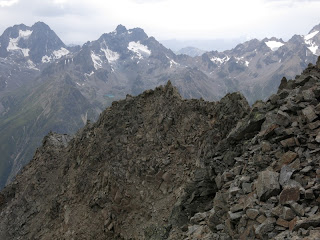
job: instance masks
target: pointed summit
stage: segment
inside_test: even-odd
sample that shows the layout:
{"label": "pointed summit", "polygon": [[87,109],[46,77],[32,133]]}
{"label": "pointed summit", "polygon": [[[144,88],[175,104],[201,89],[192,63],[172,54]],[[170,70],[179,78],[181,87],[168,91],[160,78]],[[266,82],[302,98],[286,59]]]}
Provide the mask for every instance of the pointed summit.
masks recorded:
{"label": "pointed summit", "polygon": [[127,31],[126,27],[120,24],[120,25],[117,26],[116,30],[117,34],[121,34],[127,32]]}
{"label": "pointed summit", "polygon": [[130,33],[138,40],[144,40],[148,38],[148,36],[144,31],[142,28],[132,28],[134,29],[130,29],[129,32]]}
{"label": "pointed summit", "polygon": [[39,22],[41,21],[37,22],[32,26],[33,29],[46,30],[51,30],[49,26],[43,22]]}

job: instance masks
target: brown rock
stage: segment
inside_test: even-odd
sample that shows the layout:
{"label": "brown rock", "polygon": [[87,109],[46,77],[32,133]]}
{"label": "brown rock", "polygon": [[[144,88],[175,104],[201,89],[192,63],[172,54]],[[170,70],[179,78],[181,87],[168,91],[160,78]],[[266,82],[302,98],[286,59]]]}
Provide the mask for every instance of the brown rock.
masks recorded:
{"label": "brown rock", "polygon": [[297,159],[294,161],[290,164],[289,163],[289,167],[295,170],[299,170],[300,168],[300,161],[301,160]]}
{"label": "brown rock", "polygon": [[277,222],[276,223],[277,225],[287,228],[289,227],[289,222],[281,218],[278,218]]}
{"label": "brown rock", "polygon": [[249,216],[247,217],[253,220],[258,216],[259,212],[257,209],[247,209],[246,211],[246,215]]}
{"label": "brown rock", "polygon": [[271,151],[271,146],[269,142],[263,141],[261,145],[261,148],[262,152],[267,152]]}
{"label": "brown rock", "polygon": [[308,124],[309,129],[313,130],[319,127],[320,127],[320,120],[318,120],[314,122]]}
{"label": "brown rock", "polygon": [[283,206],[279,205],[278,206],[272,209],[271,212],[273,215],[278,217],[282,215],[283,213]]}
{"label": "brown rock", "polygon": [[283,154],[275,168],[276,171],[279,171],[282,167],[283,165],[287,165],[291,163],[298,155],[297,153],[290,151],[287,152]]}
{"label": "brown rock", "polygon": [[235,204],[237,205],[233,205],[230,209],[230,210],[232,213],[237,212],[241,210],[243,210],[243,204]]}
{"label": "brown rock", "polygon": [[307,229],[312,226],[312,227],[316,227],[320,226],[320,213],[317,214],[317,215],[310,217],[309,218],[297,221],[293,229],[293,231],[296,231],[301,228]]}
{"label": "brown rock", "polygon": [[268,128],[264,130],[259,133],[260,136],[264,137],[264,139],[268,139],[270,137],[275,133],[275,128],[276,130],[279,126],[276,124],[272,124],[272,125],[268,127]]}
{"label": "brown rock", "polygon": [[264,215],[260,215],[256,220],[257,222],[262,223],[266,220],[266,217]]}
{"label": "brown rock", "polygon": [[250,193],[245,196],[243,196],[241,200],[243,201],[244,205],[244,209],[249,208],[247,207],[252,207],[257,200],[256,198],[256,194],[253,192]]}
{"label": "brown rock", "polygon": [[291,147],[299,145],[299,144],[298,140],[294,137],[292,137],[281,141],[280,142],[283,147]]}
{"label": "brown rock", "polygon": [[168,182],[170,182],[172,177],[172,175],[168,172],[167,172],[163,174],[162,177],[163,181]]}
{"label": "brown rock", "polygon": [[296,217],[290,221],[289,224],[289,229],[291,232],[294,228],[298,220],[298,218]]}
{"label": "brown rock", "polygon": [[284,204],[290,201],[298,201],[300,198],[300,194],[299,187],[295,186],[287,186],[289,187],[285,187],[280,194],[280,203],[283,204]]}

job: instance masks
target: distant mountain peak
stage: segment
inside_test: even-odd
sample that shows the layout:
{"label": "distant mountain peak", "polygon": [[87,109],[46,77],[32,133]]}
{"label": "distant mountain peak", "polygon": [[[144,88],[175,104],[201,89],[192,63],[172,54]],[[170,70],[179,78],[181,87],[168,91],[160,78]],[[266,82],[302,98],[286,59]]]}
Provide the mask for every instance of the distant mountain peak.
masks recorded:
{"label": "distant mountain peak", "polygon": [[42,22],[37,22],[31,27],[22,24],[7,28],[4,32],[0,37],[0,57],[4,58],[9,57],[13,59],[11,60],[16,60],[20,61],[21,57],[26,58],[37,64],[43,62],[43,57],[54,59],[51,55],[55,55],[60,54],[61,49],[65,48],[65,44],[61,40],[56,34],[48,25]]}
{"label": "distant mountain peak", "polygon": [[33,27],[31,28],[37,28],[50,29],[50,27],[46,24],[43,22],[39,21],[37,22],[31,26]]}
{"label": "distant mountain peak", "polygon": [[120,24],[119,24],[116,29],[117,30],[115,30],[117,34],[120,34],[128,32],[127,31],[126,27]]}

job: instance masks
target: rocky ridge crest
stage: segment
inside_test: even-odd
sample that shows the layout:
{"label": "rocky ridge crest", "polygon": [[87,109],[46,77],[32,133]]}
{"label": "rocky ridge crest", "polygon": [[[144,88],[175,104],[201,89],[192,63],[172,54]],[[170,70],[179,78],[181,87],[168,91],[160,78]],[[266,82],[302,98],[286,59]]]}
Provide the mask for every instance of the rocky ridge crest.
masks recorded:
{"label": "rocky ridge crest", "polygon": [[33,159],[17,177],[15,181],[1,192],[1,207],[0,239],[16,239],[20,237],[27,239],[57,239],[61,238],[72,239],[106,239],[155,238],[168,236],[173,225],[183,226],[195,212],[210,209],[212,205],[211,200],[216,190],[215,184],[209,177],[209,173],[201,160],[199,149],[205,149],[204,133],[210,133],[213,142],[218,142],[226,136],[240,118],[248,112],[249,106],[244,97],[238,93],[229,94],[219,102],[208,102],[201,100],[183,100],[170,82],[165,86],[147,91],[136,97],[127,95],[126,99],[113,103],[111,107],[105,110],[96,123],[89,123],[65,146],[68,137],[52,133],[44,139],[42,147],[38,149]]}

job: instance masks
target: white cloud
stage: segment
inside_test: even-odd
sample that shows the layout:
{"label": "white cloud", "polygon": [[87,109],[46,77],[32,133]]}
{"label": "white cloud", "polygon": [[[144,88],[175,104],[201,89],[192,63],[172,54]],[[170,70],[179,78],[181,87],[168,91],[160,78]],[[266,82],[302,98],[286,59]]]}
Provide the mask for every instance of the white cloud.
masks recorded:
{"label": "white cloud", "polygon": [[19,2],[19,0],[1,0],[0,3],[0,7],[9,7]]}

